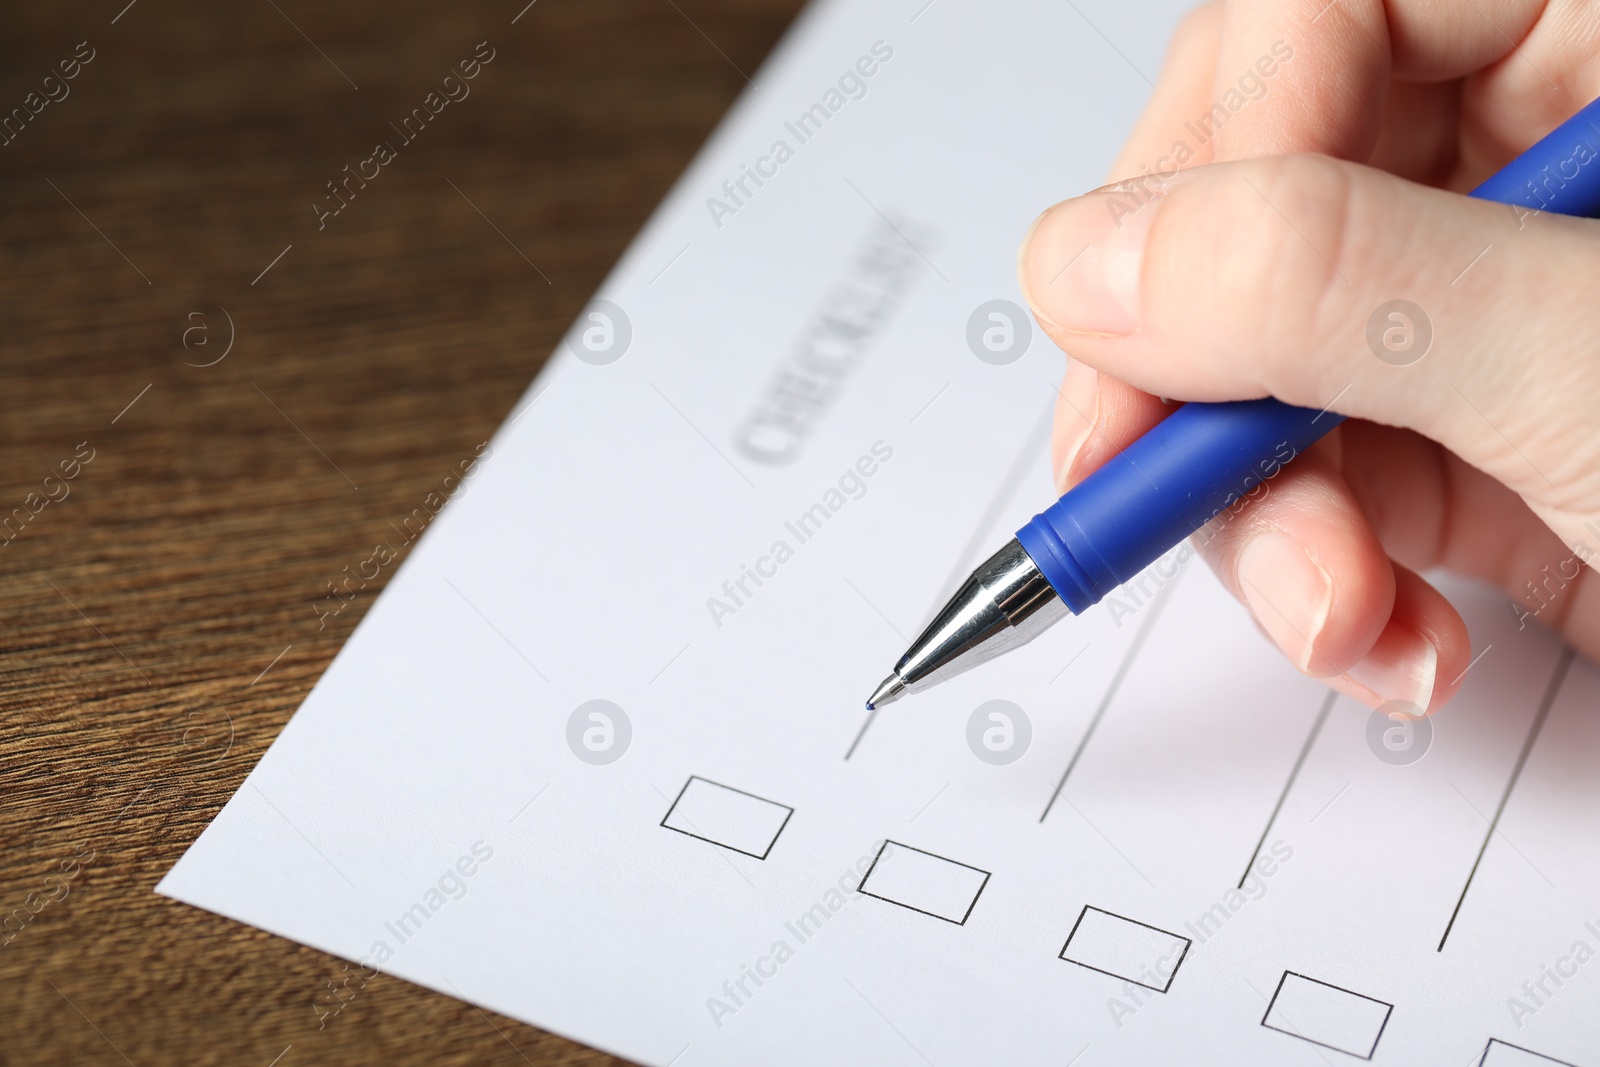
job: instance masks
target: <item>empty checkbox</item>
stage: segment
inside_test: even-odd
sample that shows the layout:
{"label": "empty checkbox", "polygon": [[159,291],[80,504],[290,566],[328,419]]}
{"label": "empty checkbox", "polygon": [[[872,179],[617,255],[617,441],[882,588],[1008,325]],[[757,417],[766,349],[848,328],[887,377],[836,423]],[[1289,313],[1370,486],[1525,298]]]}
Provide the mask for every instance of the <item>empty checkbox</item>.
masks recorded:
{"label": "empty checkbox", "polygon": [[1476,1067],[1576,1067],[1571,1062],[1556,1059],[1498,1039],[1490,1039]]}
{"label": "empty checkbox", "polygon": [[886,841],[858,888],[863,894],[959,925],[964,924],[990,876],[990,872],[893,841]]}
{"label": "empty checkbox", "polygon": [[696,776],[691,776],[660,824],[664,827],[758,859],[765,859],[793,812],[791,807]]}
{"label": "empty checkbox", "polygon": [[1262,1026],[1295,1036],[1318,1045],[1365,1059],[1371,1059],[1393,1007],[1388,1003],[1292,972],[1285,971],[1262,1022]]}
{"label": "empty checkbox", "polygon": [[1058,958],[1162,993],[1166,992],[1191,943],[1190,939],[1092,906],[1084,906]]}

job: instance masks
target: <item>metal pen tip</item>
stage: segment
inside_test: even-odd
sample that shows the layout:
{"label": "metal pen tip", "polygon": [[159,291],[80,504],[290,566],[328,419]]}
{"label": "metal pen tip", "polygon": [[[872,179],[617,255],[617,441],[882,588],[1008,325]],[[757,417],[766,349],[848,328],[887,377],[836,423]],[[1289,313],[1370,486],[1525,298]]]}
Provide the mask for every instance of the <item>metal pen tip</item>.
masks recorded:
{"label": "metal pen tip", "polygon": [[866,707],[869,711],[875,710],[899,698],[906,690],[906,686],[897,673],[887,677],[867,700]]}

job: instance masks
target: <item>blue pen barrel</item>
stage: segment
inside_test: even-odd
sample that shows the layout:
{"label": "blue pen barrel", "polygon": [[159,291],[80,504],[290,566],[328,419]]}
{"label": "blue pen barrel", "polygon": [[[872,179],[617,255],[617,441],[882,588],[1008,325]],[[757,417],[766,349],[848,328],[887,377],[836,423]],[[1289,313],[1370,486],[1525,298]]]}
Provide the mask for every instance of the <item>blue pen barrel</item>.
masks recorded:
{"label": "blue pen barrel", "polygon": [[[1342,416],[1289,406],[1272,399],[1184,406],[1020,530],[1016,537],[1073,614],[1092,606],[1272,476],[1288,462],[1343,420]],[[1510,205],[1520,224],[1537,211],[1588,217],[1600,216],[1600,99],[1590,103],[1469,195]]]}
{"label": "blue pen barrel", "polygon": [[1021,529],[1016,537],[1073,614],[1081,613],[1271,478],[1286,464],[1344,419],[1340,415],[1263,400],[1184,405]]}
{"label": "blue pen barrel", "polygon": [[1474,198],[1511,204],[1520,229],[1525,214],[1541,211],[1590,218],[1600,215],[1600,139],[1600,99],[1591,102],[1470,193]]}

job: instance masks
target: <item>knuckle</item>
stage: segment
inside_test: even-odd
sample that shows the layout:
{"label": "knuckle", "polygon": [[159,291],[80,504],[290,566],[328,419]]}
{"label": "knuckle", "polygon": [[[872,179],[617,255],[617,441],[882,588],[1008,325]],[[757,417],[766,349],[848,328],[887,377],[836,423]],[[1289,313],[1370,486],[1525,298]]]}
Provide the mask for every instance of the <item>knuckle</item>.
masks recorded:
{"label": "knuckle", "polygon": [[1351,256],[1364,251],[1352,234],[1356,190],[1350,166],[1320,155],[1294,155],[1221,166],[1195,197],[1176,190],[1151,236],[1161,261],[1170,268],[1157,302],[1187,323],[1199,357],[1226,364],[1237,378],[1241,360],[1250,360],[1249,375],[1263,389],[1292,402],[1309,402],[1322,384],[1306,372],[1304,359],[1284,360],[1291,352],[1303,357],[1349,323]]}
{"label": "knuckle", "polygon": [[1304,344],[1308,324],[1314,328],[1328,324],[1330,314],[1343,326],[1352,288],[1351,278],[1365,273],[1356,261],[1371,248],[1366,229],[1357,224],[1357,186],[1350,166],[1322,155],[1297,155],[1278,158],[1263,168],[1262,198],[1269,209],[1260,222],[1277,252],[1270,261],[1288,323]]}

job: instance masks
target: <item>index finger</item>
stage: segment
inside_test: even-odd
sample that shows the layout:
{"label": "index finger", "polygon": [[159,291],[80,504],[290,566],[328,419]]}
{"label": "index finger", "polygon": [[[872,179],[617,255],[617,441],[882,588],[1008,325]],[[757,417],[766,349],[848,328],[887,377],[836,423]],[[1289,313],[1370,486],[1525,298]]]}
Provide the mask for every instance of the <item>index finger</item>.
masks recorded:
{"label": "index finger", "polygon": [[[1391,79],[1421,82],[1441,82],[1466,77],[1513,54],[1534,29],[1548,5],[1544,0],[1504,0],[1495,4],[1444,4],[1429,0],[1228,0],[1225,6],[1214,93],[1222,108],[1213,108],[1217,160],[1309,152],[1366,162],[1377,140]],[[1550,102],[1550,112],[1563,117],[1587,100]],[[1249,96],[1250,86],[1264,77],[1268,88],[1257,99]],[[1542,131],[1529,130],[1528,144]]]}

